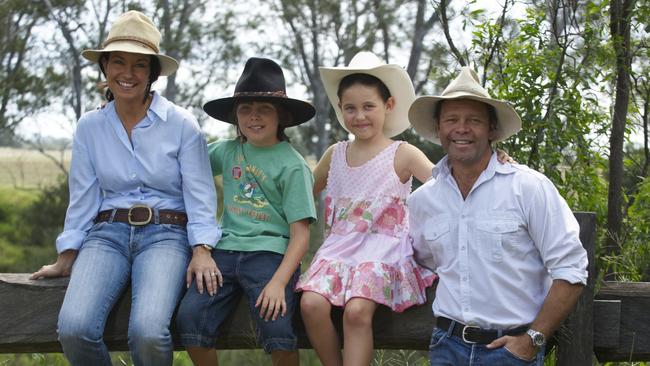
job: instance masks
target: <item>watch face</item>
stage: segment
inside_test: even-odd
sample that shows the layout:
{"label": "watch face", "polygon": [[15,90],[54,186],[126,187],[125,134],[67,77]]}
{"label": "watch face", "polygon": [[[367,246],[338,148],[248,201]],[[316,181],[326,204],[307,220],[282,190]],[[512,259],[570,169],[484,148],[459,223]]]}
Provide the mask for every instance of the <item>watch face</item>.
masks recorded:
{"label": "watch face", "polygon": [[538,346],[540,346],[544,344],[544,338],[543,334],[538,333],[534,336],[533,340],[534,344]]}

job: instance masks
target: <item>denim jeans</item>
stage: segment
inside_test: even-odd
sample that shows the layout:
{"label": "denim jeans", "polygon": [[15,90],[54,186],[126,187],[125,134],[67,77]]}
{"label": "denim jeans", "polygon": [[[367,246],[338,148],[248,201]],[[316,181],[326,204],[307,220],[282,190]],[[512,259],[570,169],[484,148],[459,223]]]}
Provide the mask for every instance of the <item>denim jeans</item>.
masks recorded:
{"label": "denim jeans", "polygon": [[259,308],[255,308],[255,302],[278,268],[284,257],[280,254],[266,251],[254,251],[248,252],[214,249],[211,254],[223,276],[223,286],[218,288],[215,296],[209,296],[205,290],[203,294],[198,293],[195,281],[187,291],[181,302],[176,319],[176,324],[183,346],[214,348],[220,333],[220,327],[237,306],[242,296],[246,296],[251,318],[255,324],[255,333],[258,342],[267,353],[279,350],[292,351],[297,349],[297,340],[292,324],[293,316],[296,306],[296,294],[294,290],[300,272],[299,268],[295,271],[285,289],[285,299],[287,308],[285,317],[278,315],[276,320],[265,321],[259,317]]}
{"label": "denim jeans", "polygon": [[506,366],[519,366],[523,365],[538,366],[543,366],[544,362],[544,348],[540,349],[534,360],[530,361],[519,358],[511,353],[504,347],[493,349],[487,349],[485,345],[481,344],[470,344],[465,342],[459,337],[450,334],[452,327],[448,332],[438,328],[433,329],[429,350],[429,357],[431,366],[460,366],[464,365],[473,366],[487,366],[491,365]]}
{"label": "denim jeans", "polygon": [[59,316],[58,325],[59,340],[66,356],[73,365],[112,365],[103,337],[106,320],[112,308],[129,284],[133,290],[128,333],[128,342],[134,365],[171,365],[173,346],[169,327],[174,310],[184,291],[185,274],[191,256],[186,229],[180,226],[165,224],[151,224],[143,226],[131,226],[125,223],[113,222],[102,222],[94,225],[83,243],[73,267],[69,284]]}

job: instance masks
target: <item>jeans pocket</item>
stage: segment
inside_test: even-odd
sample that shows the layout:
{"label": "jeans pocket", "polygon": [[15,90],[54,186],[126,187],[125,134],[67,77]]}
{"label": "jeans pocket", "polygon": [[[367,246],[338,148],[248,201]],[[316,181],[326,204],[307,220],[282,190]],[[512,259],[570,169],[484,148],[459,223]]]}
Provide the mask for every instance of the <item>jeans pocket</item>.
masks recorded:
{"label": "jeans pocket", "polygon": [[433,350],[441,344],[448,335],[447,336],[447,331],[445,331],[439,328],[435,327],[433,330],[431,338],[429,347],[429,351]]}
{"label": "jeans pocket", "polygon": [[513,360],[517,361],[522,365],[535,365],[534,361],[536,360],[536,355],[534,355],[532,359],[529,359],[529,360],[515,354],[506,347],[504,345],[502,348],[504,352],[505,355]]}
{"label": "jeans pocket", "polygon": [[187,230],[185,226],[178,225],[174,224],[160,224],[161,227],[168,231],[178,234],[183,235],[187,235]]}

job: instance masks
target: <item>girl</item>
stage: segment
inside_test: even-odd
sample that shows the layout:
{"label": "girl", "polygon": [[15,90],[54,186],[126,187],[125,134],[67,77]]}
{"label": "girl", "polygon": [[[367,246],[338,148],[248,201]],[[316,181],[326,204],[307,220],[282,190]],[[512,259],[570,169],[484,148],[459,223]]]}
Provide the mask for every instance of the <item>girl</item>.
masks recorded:
{"label": "girl", "polygon": [[248,300],[251,316],[256,321],[258,341],[266,352],[271,354],[273,365],[298,365],[297,339],[292,326],[292,317],[296,303],[295,284],[298,278],[300,260],[308,248],[309,238],[309,224],[316,216],[312,192],[313,177],[304,159],[292,148],[284,134],[284,128],[307,122],[316,112],[310,103],[287,97],[283,72],[279,65],[269,59],[252,58],[247,61],[232,97],[209,101],[204,107],[205,112],[214,118],[236,125],[239,137],[232,140],[223,140],[210,144],[209,149],[213,175],[223,175],[224,193],[223,236],[213,251],[203,250],[202,256],[210,260],[211,264],[202,275],[218,281],[221,287],[205,294],[197,275],[197,286],[190,286],[192,276],[188,273],[187,283],[189,288],[181,303],[176,320],[181,339],[195,365],[215,365],[217,361],[215,346],[223,322],[237,306],[242,295]]}
{"label": "girl", "polygon": [[84,50],[81,56],[98,64],[107,81],[107,103],[102,108],[85,114],[78,123],[74,138],[69,184],[70,200],[63,231],[56,240],[58,255],[56,263],[42,267],[31,278],[71,276],[58,321],[58,335],[65,354],[72,365],[112,365],[110,355],[103,340],[104,326],[110,311],[126,287],[131,285],[132,295],[128,337],[134,365],[171,365],[173,345],[169,328],[173,312],[184,291],[184,281],[190,257],[196,263],[191,247],[214,246],[221,235],[216,220],[216,193],[209,166],[207,147],[198,124],[191,114],[150,90],[159,75],[170,75],[178,69],[177,61],[158,52],[161,35],[148,17],[138,11],[128,11],[114,23],[101,50]]}
{"label": "girl", "polygon": [[[407,117],[408,108],[415,97],[413,86],[406,72],[398,65],[384,64],[371,52],[360,52],[353,58],[348,67],[332,68],[320,68],[321,76],[330,100],[343,127],[354,136],[354,140],[337,143],[328,149],[314,170],[314,195],[326,188],[325,206],[326,238],[314,258],[308,271],[301,276],[297,289],[304,291],[301,302],[301,311],[309,339],[324,365],[369,365],[373,350],[372,317],[379,303],[400,313],[411,306],[426,302],[425,289],[436,279],[434,274],[416,264],[408,237],[408,220],[405,200],[410,192],[413,175],[422,182],[430,178],[433,165],[419,149],[407,143],[389,139],[405,130],[409,125]],[[341,354],[339,341],[329,314],[333,305],[343,307],[343,334],[345,351]]]}

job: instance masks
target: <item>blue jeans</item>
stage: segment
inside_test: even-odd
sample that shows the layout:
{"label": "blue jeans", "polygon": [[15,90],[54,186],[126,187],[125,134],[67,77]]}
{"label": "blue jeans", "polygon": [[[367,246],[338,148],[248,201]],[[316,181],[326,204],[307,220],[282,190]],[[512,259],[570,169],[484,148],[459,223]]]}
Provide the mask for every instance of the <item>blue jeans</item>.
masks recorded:
{"label": "blue jeans", "polygon": [[125,223],[113,222],[102,222],[94,225],[83,243],[73,267],[69,284],[59,316],[58,325],[59,340],[66,356],[73,365],[111,365],[109,353],[103,341],[103,334],[106,320],[112,308],[130,283],[132,290],[131,307],[128,334],[128,342],[134,365],[171,365],[173,348],[169,326],[175,308],[184,290],[185,274],[191,256],[186,229],[180,226],[165,224],[151,224],[143,226],[131,226]]}
{"label": "blue jeans", "polygon": [[199,295],[195,282],[187,291],[180,305],[176,319],[176,324],[183,346],[214,348],[219,334],[219,328],[239,303],[242,295],[246,296],[251,318],[255,321],[257,341],[267,353],[278,350],[292,351],[297,349],[297,338],[293,330],[292,321],[296,303],[295,285],[301,270],[296,270],[285,288],[285,300],[287,305],[286,316],[279,315],[276,320],[264,321],[259,315],[259,309],[254,307],[257,299],[276,271],[284,257],[280,254],[266,251],[258,251],[246,252],[214,249],[211,254],[223,276],[223,286],[218,288],[215,296],[209,296],[207,291]]}
{"label": "blue jeans", "polygon": [[452,326],[449,331],[445,331],[436,327],[433,329],[429,350],[430,366],[459,366],[463,365],[474,366],[487,366],[491,365],[506,366],[515,366],[528,365],[543,366],[544,362],[544,351],[543,346],[537,354],[534,360],[530,361],[519,358],[511,353],[504,347],[493,349],[487,349],[485,345],[481,344],[471,344],[464,342],[461,338],[451,334]]}

